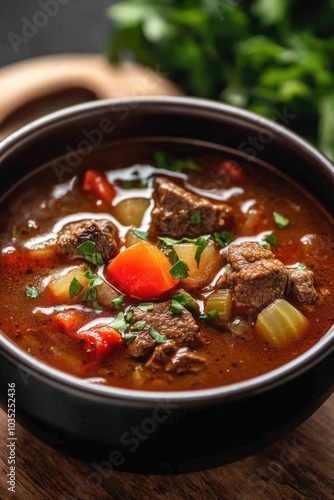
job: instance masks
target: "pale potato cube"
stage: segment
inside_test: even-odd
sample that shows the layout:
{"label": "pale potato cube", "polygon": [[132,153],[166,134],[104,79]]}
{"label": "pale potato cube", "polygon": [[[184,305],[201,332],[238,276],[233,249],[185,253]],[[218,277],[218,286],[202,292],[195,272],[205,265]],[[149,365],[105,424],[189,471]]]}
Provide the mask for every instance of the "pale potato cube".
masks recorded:
{"label": "pale potato cube", "polygon": [[191,288],[201,287],[208,283],[213,277],[213,276],[218,270],[221,264],[221,258],[220,254],[213,243],[210,242],[202,253],[199,262],[199,266],[195,258],[195,256],[198,246],[191,243],[183,243],[172,245],[179,259],[185,261],[189,269],[187,278],[181,280],[181,282]]}
{"label": "pale potato cube", "polygon": [[[49,289],[53,295],[57,303],[63,303],[67,304],[80,303],[82,298],[87,291],[89,283],[89,279],[82,275],[87,269],[87,267],[83,265],[73,268],[71,268],[64,274],[56,276],[51,280],[48,286]],[[78,281],[83,288],[79,294],[71,298],[69,291],[71,282],[74,278]]]}
{"label": "pale potato cube", "polygon": [[113,209],[113,214],[116,219],[122,224],[126,226],[131,226],[138,227],[140,226],[145,212],[150,204],[150,200],[143,198],[130,198],[120,201]]}

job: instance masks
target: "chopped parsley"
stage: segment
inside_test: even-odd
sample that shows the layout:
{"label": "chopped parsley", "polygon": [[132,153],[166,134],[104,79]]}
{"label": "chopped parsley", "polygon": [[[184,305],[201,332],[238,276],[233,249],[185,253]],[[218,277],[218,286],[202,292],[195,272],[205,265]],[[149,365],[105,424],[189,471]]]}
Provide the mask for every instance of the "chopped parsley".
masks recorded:
{"label": "chopped parsley", "polygon": [[219,315],[217,310],[215,309],[212,310],[204,313],[199,316],[200,319],[209,320],[218,321],[219,319]]}
{"label": "chopped parsley", "polygon": [[303,263],[298,263],[297,267],[296,268],[297,272],[298,271],[306,270],[307,268],[307,266]]}
{"label": "chopped parsley", "polygon": [[130,307],[125,316],[125,319],[127,323],[131,324],[133,321],[133,311],[135,308],[134,306],[130,306]]}
{"label": "chopped parsley", "polygon": [[132,329],[136,331],[141,331],[145,328],[146,324],[146,321],[142,320],[137,322],[133,325]]}
{"label": "chopped parsley", "polygon": [[273,217],[275,222],[280,229],[281,229],[289,225],[290,224],[290,220],[284,216],[277,212],[273,212]]}
{"label": "chopped parsley", "polygon": [[214,238],[217,243],[222,247],[224,248],[225,247],[233,240],[233,236],[230,232],[224,231],[220,232],[214,232]]}
{"label": "chopped parsley", "polygon": [[175,263],[169,271],[172,277],[177,280],[178,279],[183,279],[188,277],[188,271],[189,269],[185,261],[180,259]]}
{"label": "chopped parsley", "polygon": [[179,240],[174,239],[169,237],[158,237],[159,240],[163,242],[166,246],[171,246],[185,242],[191,243],[197,246],[198,247],[195,254],[195,259],[198,265],[199,265],[200,258],[202,253],[207,246],[209,242],[210,235],[200,235],[196,240],[188,238],[185,237]]}
{"label": "chopped parsley", "polygon": [[39,291],[34,287],[29,287],[29,285],[26,289],[26,296],[31,298],[35,298],[39,296],[41,292]]}
{"label": "chopped parsley", "polygon": [[102,266],[104,262],[103,258],[101,253],[95,250],[96,244],[92,241],[88,240],[83,243],[77,247],[77,251],[88,261],[95,265],[96,266]]}
{"label": "chopped parsley", "polygon": [[[88,288],[82,299],[85,302],[90,300],[94,302],[98,301],[97,300],[97,288],[98,286],[103,284],[103,280],[97,275],[93,273],[89,270],[85,271],[87,272],[81,273],[81,274],[89,280]],[[100,306],[97,306],[96,309],[99,309]]]}
{"label": "chopped parsley", "polygon": [[148,241],[148,232],[146,231],[136,230],[134,230],[132,231],[135,236],[143,240]]}
{"label": "chopped parsley", "polygon": [[201,212],[199,211],[197,211],[190,215],[190,220],[193,224],[198,225],[201,223]]}
{"label": "chopped parsley", "polygon": [[270,244],[265,241],[259,241],[258,244],[262,246],[264,249],[268,250],[272,249],[271,248]]}
{"label": "chopped parsley", "polygon": [[278,245],[278,241],[275,235],[272,233],[273,234],[269,234],[263,237],[263,240],[272,246],[277,247]]}
{"label": "chopped parsley", "polygon": [[83,346],[85,344],[85,340],[86,339],[82,338],[78,341],[78,345]]}
{"label": "chopped parsley", "polygon": [[171,309],[171,313],[174,314],[180,314],[183,309],[183,305],[179,302],[173,298],[172,297]]}
{"label": "chopped parsley", "polygon": [[120,296],[112,300],[111,302],[118,311],[121,307],[123,305],[125,296],[123,295]]}
{"label": "chopped parsley", "polygon": [[152,327],[150,327],[149,332],[151,336],[156,342],[161,343],[166,343],[168,339],[169,338],[162,334],[161,334],[158,332]]}
{"label": "chopped parsley", "polygon": [[137,336],[136,334],[132,333],[125,333],[127,334],[123,334],[125,335],[123,336],[127,343],[128,344],[134,341]]}
{"label": "chopped parsley", "polygon": [[197,305],[195,299],[188,293],[184,291],[180,291],[180,293],[172,297],[172,314],[181,312],[180,311],[180,310],[176,304],[174,303],[179,303],[180,305],[193,312],[197,312]]}
{"label": "chopped parsley", "polygon": [[198,247],[195,254],[195,259],[198,265],[199,265],[200,258],[202,253],[207,246],[208,246],[210,235],[202,235],[195,240],[194,244]]}
{"label": "chopped parsley", "polygon": [[151,301],[151,303],[140,303],[138,306],[139,309],[144,312],[151,311],[154,309],[154,305]]}
{"label": "chopped parsley", "polygon": [[74,277],[71,282],[69,286],[69,295],[71,299],[75,296],[79,295],[83,289],[83,287],[77,279],[77,278]]}
{"label": "chopped parsley", "polygon": [[142,189],[147,188],[148,184],[148,183],[143,181],[139,179],[126,179],[128,180],[123,180],[121,184],[122,189],[126,190],[131,189]]}
{"label": "chopped parsley", "polygon": [[154,154],[154,159],[157,167],[175,172],[181,172],[184,170],[193,170],[197,171],[202,169],[195,163],[191,160],[187,159],[176,159],[168,155],[161,151],[156,151]]}
{"label": "chopped parsley", "polygon": [[117,314],[117,315],[109,325],[123,335],[128,327],[128,325],[125,319],[124,313],[121,312]]}

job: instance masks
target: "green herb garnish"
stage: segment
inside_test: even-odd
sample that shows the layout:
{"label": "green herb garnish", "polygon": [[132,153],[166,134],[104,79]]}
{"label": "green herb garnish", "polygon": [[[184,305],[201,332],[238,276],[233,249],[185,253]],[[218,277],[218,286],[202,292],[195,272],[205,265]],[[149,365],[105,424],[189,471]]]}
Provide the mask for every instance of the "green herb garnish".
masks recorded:
{"label": "green herb garnish", "polygon": [[132,231],[135,236],[143,240],[148,241],[148,232],[146,231],[134,230]]}
{"label": "green herb garnish", "polygon": [[80,293],[83,289],[83,287],[77,279],[77,278],[74,277],[71,282],[69,286],[69,295],[71,299],[75,296],[79,295]]}
{"label": "green herb garnish", "polygon": [[204,313],[199,316],[200,319],[209,320],[218,321],[219,319],[219,315],[217,310],[215,309],[212,310]]}
{"label": "green herb garnish", "polygon": [[179,302],[173,298],[172,297],[171,309],[171,313],[174,314],[180,314],[183,309],[183,305]]}
{"label": "green herb garnish", "polygon": [[102,266],[104,262],[103,258],[101,253],[95,250],[96,244],[92,241],[88,240],[83,243],[77,247],[77,251],[88,261],[92,263],[96,266]]}
{"label": "green herb garnish", "polygon": [[171,275],[175,280],[187,278],[188,276],[188,271],[189,269],[185,261],[184,261],[180,259],[175,263],[169,271]]}
{"label": "green herb garnish", "polygon": [[132,328],[133,330],[137,331],[141,331],[145,328],[146,324],[146,321],[142,320],[144,321],[139,321],[134,324]]}
{"label": "green herb garnish", "polygon": [[193,224],[198,225],[201,223],[201,212],[199,211],[197,211],[190,215],[190,220]]}
{"label": "green herb garnish", "polygon": [[134,341],[137,336],[136,334],[130,333],[125,333],[127,334],[123,334],[125,335],[123,336],[127,343],[128,344]]}
{"label": "green herb garnish", "polygon": [[[179,304],[192,312],[197,312],[197,305],[195,300],[188,292],[182,291],[180,293],[172,297],[172,310],[173,308],[173,304],[174,302],[178,302]],[[176,311],[179,307],[175,305],[175,306]]]}
{"label": "green herb garnish", "polygon": [[125,296],[123,295],[120,296],[112,300],[111,303],[114,305],[115,309],[119,310],[121,307],[123,305]]}
{"label": "green herb garnish", "polygon": [[82,338],[78,341],[78,345],[83,346],[85,344],[85,340],[86,339]]}
{"label": "green herb garnish", "polygon": [[152,303],[140,303],[138,306],[139,309],[144,312],[151,311],[154,309],[154,304]]}
{"label": "green herb garnish", "polygon": [[263,240],[268,243],[272,246],[277,247],[278,245],[278,241],[275,235],[272,233],[273,234],[269,234],[263,237]]}
{"label": "green herb garnish", "polygon": [[275,222],[280,229],[281,229],[289,225],[290,224],[290,220],[284,216],[277,212],[273,212],[273,217]]}
{"label": "green herb garnish", "polygon": [[184,238],[178,240],[168,237],[158,237],[159,240],[163,242],[166,246],[172,246],[185,242],[191,243],[199,247],[196,251],[195,256],[196,263],[199,264],[200,258],[203,251],[205,249],[209,242],[210,235],[201,235],[196,239],[192,239],[184,237]]}
{"label": "green herb garnish", "polygon": [[201,255],[205,248],[208,246],[209,242],[210,235],[202,235],[195,240],[194,243],[198,247],[195,253],[195,259],[197,263],[198,267]]}
{"label": "green herb garnish", "polygon": [[147,182],[142,181],[139,179],[135,179],[131,180],[126,180],[122,181],[121,187],[125,190],[134,189],[143,189],[147,188],[148,185]]}
{"label": "green herb garnish", "polygon": [[297,272],[298,271],[306,270],[307,268],[307,266],[303,263],[298,263],[297,267],[296,268]]}
{"label": "green herb garnish", "polygon": [[128,327],[128,325],[125,319],[124,313],[120,312],[121,313],[118,313],[116,317],[109,325],[123,335]]}
{"label": "green herb garnish", "polygon": [[[108,57],[114,65],[129,57],[155,71],[159,70],[180,87],[184,94],[217,100],[255,112],[291,128],[314,143],[333,160],[334,156],[334,130],[333,109],[334,105],[333,8],[333,0],[318,2],[314,8],[300,8],[303,3],[290,0],[259,0],[252,2],[228,0],[203,0],[183,2],[176,0],[161,1],[147,0],[129,0],[121,2],[113,2],[107,13],[112,22],[108,39],[105,49]],[[250,152],[267,146],[261,139],[255,147],[249,147]],[[245,148],[251,145],[246,140]]]}
{"label": "green herb garnish", "polygon": [[158,342],[159,343],[166,343],[168,339],[169,338],[162,334],[161,334],[158,332],[152,327],[150,327],[149,332],[152,338]]}
{"label": "green herb garnish", "polygon": [[26,296],[31,298],[35,298],[39,296],[41,292],[39,291],[34,287],[29,287],[29,285],[26,289]]}
{"label": "green herb garnish", "polygon": [[79,274],[81,274],[89,280],[88,288],[82,299],[85,302],[90,300],[94,302],[95,301],[97,301],[97,288],[98,286],[103,284],[103,280],[97,275],[93,273],[89,270],[85,271],[87,272],[81,273]]}
{"label": "green herb garnish", "polygon": [[233,237],[231,233],[226,231],[221,231],[223,232],[214,232],[214,238],[217,243],[222,247],[224,248],[225,247],[233,240]]}
{"label": "green herb garnish", "polygon": [[131,324],[133,321],[133,312],[135,308],[135,306],[130,306],[130,307],[125,315],[125,319],[127,323]]}
{"label": "green herb garnish", "polygon": [[157,151],[154,153],[154,157],[157,167],[175,172],[181,172],[184,170],[200,170],[200,167],[196,163],[191,160],[187,159],[176,159],[168,155],[161,151]]}

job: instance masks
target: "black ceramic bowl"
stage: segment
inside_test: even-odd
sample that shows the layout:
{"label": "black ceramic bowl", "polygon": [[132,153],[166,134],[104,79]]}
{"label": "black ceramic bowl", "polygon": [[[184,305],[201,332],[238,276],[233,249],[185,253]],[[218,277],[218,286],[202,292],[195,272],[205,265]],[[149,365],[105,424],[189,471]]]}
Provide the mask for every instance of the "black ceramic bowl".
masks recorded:
{"label": "black ceramic bowl", "polygon": [[[313,348],[293,361],[265,375],[243,382],[218,388],[192,391],[163,393],[127,390],[90,384],[46,365],[25,353],[5,336],[0,334],[0,366],[1,406],[7,410],[8,383],[15,383],[17,419],[27,428],[45,442],[109,468],[140,473],[163,473],[188,472],[219,466],[248,456],[279,439],[307,419],[334,391],[334,326]],[[211,101],[186,98],[140,98],[104,101],[72,107],[45,117],[11,135],[0,146],[1,192],[5,193],[15,181],[33,169],[67,153],[64,168],[73,168],[70,152],[79,148],[82,155],[93,153],[94,148],[129,139],[172,138],[193,144],[212,144],[274,165],[305,187],[334,215],[334,168],[330,161],[308,143],[281,124],[263,118],[248,112]],[[287,126],[288,115],[282,111],[281,117]]]}

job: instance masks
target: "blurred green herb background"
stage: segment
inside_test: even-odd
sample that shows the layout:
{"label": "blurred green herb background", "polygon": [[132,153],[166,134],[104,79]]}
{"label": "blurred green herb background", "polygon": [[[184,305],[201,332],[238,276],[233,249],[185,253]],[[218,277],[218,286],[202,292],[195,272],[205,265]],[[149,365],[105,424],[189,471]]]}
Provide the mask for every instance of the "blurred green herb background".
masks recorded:
{"label": "blurred green herb background", "polygon": [[113,23],[106,49],[108,58],[114,64],[126,59],[134,60],[163,73],[182,88],[188,95],[218,100],[250,110],[273,119],[277,119],[277,110],[284,115],[284,111],[294,116],[287,125],[320,148],[326,154],[334,160],[334,0],[320,0],[313,2],[297,0],[127,0],[114,4],[107,12]]}

